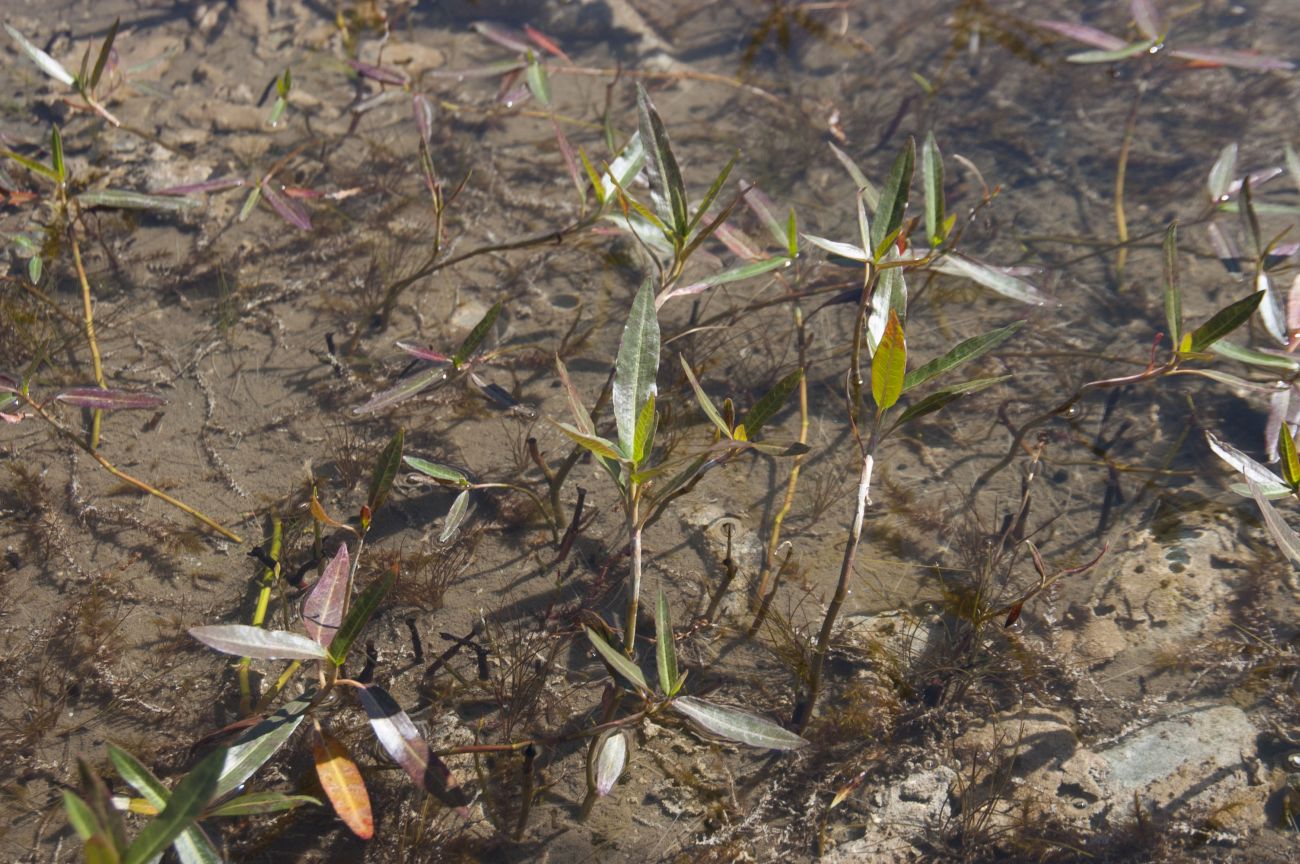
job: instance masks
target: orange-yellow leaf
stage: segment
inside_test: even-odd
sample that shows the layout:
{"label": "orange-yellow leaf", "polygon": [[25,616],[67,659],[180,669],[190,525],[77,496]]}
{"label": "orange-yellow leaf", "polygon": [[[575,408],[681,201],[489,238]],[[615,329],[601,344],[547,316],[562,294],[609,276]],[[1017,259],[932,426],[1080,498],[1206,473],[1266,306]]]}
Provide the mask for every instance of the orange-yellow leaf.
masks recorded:
{"label": "orange-yellow leaf", "polygon": [[313,737],[313,754],[317,772],[323,789],[341,820],[361,839],[370,839],[374,832],[373,817],[367,791],[360,773],[343,744],[318,727]]}

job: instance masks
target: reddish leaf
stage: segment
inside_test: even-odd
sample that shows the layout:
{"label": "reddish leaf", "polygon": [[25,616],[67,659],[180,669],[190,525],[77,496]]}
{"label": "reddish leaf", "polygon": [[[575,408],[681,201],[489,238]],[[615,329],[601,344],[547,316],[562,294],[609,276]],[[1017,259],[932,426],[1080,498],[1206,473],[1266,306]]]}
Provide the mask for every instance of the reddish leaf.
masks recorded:
{"label": "reddish leaf", "polygon": [[372,810],[363,778],[344,745],[317,726],[313,736],[313,755],[318,776],[322,787],[340,819],[359,837],[364,840],[372,839],[374,828]]}
{"label": "reddish leaf", "polygon": [[515,31],[484,21],[476,21],[469,26],[481,36],[497,44],[522,54],[528,53],[531,49],[525,38]]}
{"label": "reddish leaf", "polygon": [[262,196],[281,218],[293,226],[305,231],[312,231],[312,225],[309,215],[300,205],[284,196],[271,181],[264,181],[261,185]]}
{"label": "reddish leaf", "polygon": [[524,31],[527,36],[532,42],[551,54],[560,58],[571,64],[573,63],[572,59],[551,39],[547,36],[534,28],[528,24],[524,24]]}
{"label": "reddish leaf", "polygon": [[99,410],[150,409],[158,407],[166,403],[166,399],[152,394],[90,387],[73,387],[62,391],[54,396],[55,400],[72,406]]}
{"label": "reddish leaf", "polygon": [[348,548],[345,542],[325,569],[323,574],[304,601],[302,612],[304,628],[309,636],[322,646],[328,646],[341,623],[348,597],[350,565]]}
{"label": "reddish leaf", "polygon": [[385,751],[417,784],[449,806],[463,808],[469,803],[469,799],[454,776],[440,758],[433,754],[428,745],[410,719],[387,692],[377,685],[371,685],[356,691],[376,736]]}
{"label": "reddish leaf", "polygon": [[1032,23],[1042,28],[1082,43],[1104,50],[1117,50],[1122,48],[1127,44],[1124,40],[1103,31],[1084,25],[1061,21],[1047,20],[1037,20]]}
{"label": "reddish leaf", "polygon": [[174,186],[154,191],[154,195],[176,195],[181,196],[196,193],[202,193],[217,192],[244,186],[247,182],[244,178],[234,177],[226,177],[196,183]]}
{"label": "reddish leaf", "polygon": [[381,83],[399,86],[406,86],[409,82],[409,78],[401,72],[380,67],[354,60],[348,60],[349,65],[361,76]]}
{"label": "reddish leaf", "polygon": [[1194,66],[1202,68],[1215,68],[1224,66],[1258,71],[1289,70],[1296,68],[1294,63],[1281,59],[1251,52],[1227,50],[1215,50],[1199,48],[1181,48],[1169,52],[1172,56],[1188,61]]}

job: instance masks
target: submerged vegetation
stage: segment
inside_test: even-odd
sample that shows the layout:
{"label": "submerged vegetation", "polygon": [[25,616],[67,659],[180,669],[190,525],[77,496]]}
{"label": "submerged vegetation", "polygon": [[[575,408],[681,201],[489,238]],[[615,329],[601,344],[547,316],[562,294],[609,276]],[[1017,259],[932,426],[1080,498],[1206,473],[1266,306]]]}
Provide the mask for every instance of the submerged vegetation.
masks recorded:
{"label": "submerged vegetation", "polygon": [[[271,860],[304,850],[328,860],[577,860],[619,853],[657,860],[1183,860],[1237,845],[1257,861],[1296,839],[1298,565],[1300,275],[1289,290],[1300,161],[1292,147],[1221,141],[1162,187],[1132,188],[1146,110],[1175,110],[1192,73],[1251,76],[1294,90],[1291,62],[1234,47],[1188,47],[1193,14],[1133,0],[1127,34],[1077,21],[1018,18],[963,2],[949,24],[970,62],[1038,63],[1035,76],[1098,67],[1139,82],[1107,147],[1114,194],[1074,232],[1041,207],[1019,216],[1018,169],[966,137],[950,95],[967,86],[950,55],[911,75],[892,124],[849,117],[854,95],[809,99],[765,65],[815,64],[817,51],[874,63],[851,4],[742,4],[718,15],[750,28],[728,74],[686,66],[636,4],[558,4],[619,11],[610,33],[632,33],[644,63],[609,63],[578,20],[464,21],[395,3],[341,3],[333,20],[296,5],[278,25],[257,2],[204,11],[193,32],[213,51],[237,35],[275,59],[261,92],[239,76],[197,114],[150,75],[183,49],[130,14],[74,37],[84,59],[72,73],[69,41],[10,20],[6,73],[24,85],[20,132],[0,134],[0,231],[12,264],[0,287],[0,516],[6,532],[0,611],[13,686],[0,699],[6,846],[34,861]],[[1131,783],[1097,768],[1184,702],[1198,716],[1232,705],[1252,731],[1238,786],[1205,802],[1183,764]],[[1250,507],[1216,494],[1220,461],[1230,466]],[[1049,60],[1060,37],[1093,49]]]}

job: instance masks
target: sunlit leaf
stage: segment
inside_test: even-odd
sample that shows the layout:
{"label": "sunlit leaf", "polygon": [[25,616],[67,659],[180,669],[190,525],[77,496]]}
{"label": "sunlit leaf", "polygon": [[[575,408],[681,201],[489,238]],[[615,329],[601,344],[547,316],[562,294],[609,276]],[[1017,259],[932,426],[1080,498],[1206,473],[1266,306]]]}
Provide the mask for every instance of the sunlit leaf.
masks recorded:
{"label": "sunlit leaf", "polygon": [[864,250],[851,244],[831,240],[818,236],[805,233],[801,234],[804,239],[815,246],[833,254],[854,261],[865,262],[870,260],[869,254]]}
{"label": "sunlit leaf", "polygon": [[598,796],[605,797],[610,793],[625,767],[628,749],[626,734],[622,730],[614,729],[605,731],[596,741],[593,748],[590,781]]}
{"label": "sunlit leaf", "polygon": [[53,397],[56,401],[76,407],[107,411],[135,409],[153,409],[166,404],[167,399],[153,394],[91,387],[72,387],[59,392]]}
{"label": "sunlit leaf", "polygon": [[1164,307],[1169,337],[1173,346],[1177,346],[1181,339],[1183,325],[1177,254],[1177,222],[1170,224],[1165,234],[1162,249],[1164,297]]}
{"label": "sunlit leaf", "polygon": [[367,505],[372,512],[378,510],[386,500],[401,464],[404,441],[404,429],[401,426],[387,444],[377,460],[367,496]]}
{"label": "sunlit leaf", "polygon": [[97,835],[106,835],[106,831],[99,823],[93,811],[85,801],[74,793],[68,790],[63,790],[63,797],[65,810],[69,823],[83,842]]}
{"label": "sunlit leaf", "polygon": [[842,150],[832,142],[827,142],[837,159],[849,174],[861,196],[872,211],[877,210],[880,194],[876,188],[867,178],[856,163]]}
{"label": "sunlit leaf", "polygon": [[618,650],[610,645],[590,627],[585,627],[585,631],[589,640],[608,664],[623,677],[641,692],[647,694],[652,692],[639,667]]}
{"label": "sunlit leaf", "polygon": [[1281,517],[1254,480],[1247,478],[1247,484],[1261,512],[1267,530],[1277,546],[1294,565],[1300,565],[1300,537]]}
{"label": "sunlit leaf", "polygon": [[27,38],[6,22],[3,26],[10,36],[19,46],[22,51],[46,74],[68,87],[74,87],[76,83],[74,76],[69,72],[57,61],[47,53],[30,42]]}
{"label": "sunlit leaf", "polygon": [[649,176],[652,202],[661,220],[672,228],[678,238],[685,241],[689,222],[684,184],[663,123],[644,88],[638,82],[637,89],[637,100],[640,138],[646,148],[646,171]]}
{"label": "sunlit leaf", "polygon": [[373,731],[380,744],[393,761],[403,768],[415,783],[449,806],[464,807],[470,800],[446,765],[432,752],[412,721],[384,689],[374,684],[356,691],[370,722]]}
{"label": "sunlit leaf", "polygon": [[314,692],[308,692],[288,703],[241,735],[225,753],[225,759],[213,797],[220,798],[238,789],[281,748],[299,726],[311,705]]}
{"label": "sunlit leaf", "polygon": [[403,460],[406,464],[420,473],[439,481],[450,483],[459,486],[468,486],[468,479],[462,472],[444,465],[434,463],[418,457],[404,455]]}
{"label": "sunlit leaf", "polygon": [[1286,423],[1281,423],[1278,433],[1278,447],[1283,475],[1283,479],[1293,488],[1300,488],[1300,460],[1297,456],[1297,452],[1293,434]]}
{"label": "sunlit leaf", "polygon": [[1209,173],[1207,185],[1211,199],[1217,202],[1223,200],[1227,195],[1231,184],[1235,176],[1238,151],[1238,145],[1235,141],[1224,147]]}
{"label": "sunlit leaf", "polygon": [[211,809],[209,815],[216,817],[232,817],[256,815],[288,811],[307,805],[320,806],[322,802],[316,798],[306,795],[293,795],[270,791],[243,794]]}
{"label": "sunlit leaf", "polygon": [[365,404],[352,410],[357,415],[375,412],[402,402],[437,384],[444,382],[448,379],[448,369],[435,367],[414,375],[403,383],[374,396]]}
{"label": "sunlit leaf", "polygon": [[809,742],[797,735],[761,717],[740,709],[724,706],[687,696],[679,696],[668,704],[671,708],[691,720],[708,734],[753,747],[776,750],[793,750],[806,746]]}
{"label": "sunlit leaf", "polygon": [[103,72],[112,53],[112,49],[120,26],[120,18],[116,18],[111,26],[102,43],[94,66],[88,80],[88,89],[92,91],[97,87]]}
{"label": "sunlit leaf", "polygon": [[1190,353],[1200,353],[1211,347],[1216,341],[1234,330],[1249,319],[1259,305],[1264,296],[1263,292],[1256,292],[1220,310],[1190,334]]}
{"label": "sunlit leaf", "polygon": [[612,391],[612,403],[622,454],[629,454],[633,451],[637,418],[650,395],[656,393],[656,380],[659,360],[660,330],[655,308],[652,280],[646,279],[635,296],[621,339]]}
{"label": "sunlit leaf", "polygon": [[1206,439],[1209,447],[1225,462],[1244,476],[1249,481],[1262,486],[1287,486],[1284,480],[1272,471],[1243,452],[1206,431]]}
{"label": "sunlit leaf", "polygon": [[456,535],[467,514],[471,490],[466,488],[459,493],[454,500],[444,520],[444,525],[439,537],[439,543],[447,543]]}
{"label": "sunlit leaf", "polygon": [[1246,51],[1239,51],[1201,48],[1197,47],[1183,47],[1169,51],[1170,56],[1190,61],[1195,65],[1219,67],[1223,66],[1256,71],[1287,71],[1296,68],[1293,62],[1279,58]]}
{"label": "sunlit leaf", "polygon": [[867,251],[880,258],[882,252],[881,247],[887,238],[899,231],[902,226],[910,192],[915,160],[915,142],[910,136],[895,158],[889,176],[881,190],[871,229],[871,248]]}
{"label": "sunlit leaf", "polygon": [[352,604],[337,632],[328,647],[328,657],[337,666],[343,666],[352,645],[391,589],[397,577],[397,569],[394,565],[382,578],[370,584],[360,593]]}
{"label": "sunlit leaf", "polygon": [[336,633],[342,620],[347,602],[350,585],[350,564],[348,548],[345,542],[324,569],[323,574],[308,594],[303,604],[302,613],[303,624],[308,636],[322,646],[328,646]]}
{"label": "sunlit leaf", "polygon": [[688,381],[694,392],[701,409],[723,436],[730,437],[731,431],[727,426],[714,404],[702,388],[684,356],[679,355],[679,360]]}
{"label": "sunlit leaf", "polygon": [[1124,40],[1105,32],[1089,26],[1069,22],[1048,20],[1035,20],[1033,24],[1079,42],[1105,50],[1114,50],[1122,48],[1125,44]]}
{"label": "sunlit leaf", "polygon": [[655,406],[655,397],[652,393],[647,399],[637,419],[632,451],[630,455],[633,463],[639,465],[649,456],[652,448],[656,421]]}
{"label": "sunlit leaf", "polygon": [[1158,43],[1153,39],[1147,39],[1112,50],[1097,50],[1081,52],[1070,55],[1066,58],[1068,62],[1080,64],[1091,64],[1115,62],[1149,52]]}
{"label": "sunlit leaf", "polygon": [[357,837],[369,840],[374,834],[374,825],[369,796],[360,772],[343,744],[320,728],[313,730],[313,756],[317,773],[321,786],[338,816]]}
{"label": "sunlit leaf", "polygon": [[502,302],[498,300],[485,314],[466,337],[451,359],[453,367],[459,369],[472,357],[492,330],[502,309]]}
{"label": "sunlit leaf", "polygon": [[309,660],[326,659],[326,650],[318,643],[304,636],[287,631],[274,631],[248,625],[233,624],[193,627],[188,632],[197,640],[218,651],[236,656],[260,659],[290,659]]}
{"label": "sunlit leaf", "polygon": [[597,435],[589,435],[568,424],[562,423],[555,424],[566,435],[575,442],[599,457],[617,462],[626,458],[614,443]]}
{"label": "sunlit leaf", "polygon": [[83,208],[104,207],[114,209],[147,210],[166,212],[182,212],[202,205],[202,201],[181,195],[148,194],[124,190],[104,189],[83,191],[74,197]]}
{"label": "sunlit leaf", "polygon": [[884,333],[872,359],[871,370],[872,395],[878,412],[882,414],[897,402],[903,391],[906,368],[906,347],[903,329],[896,314],[891,310]]}
{"label": "sunlit leaf", "polygon": [[982,356],[1007,340],[1023,326],[1024,321],[1016,321],[1008,325],[964,341],[940,356],[907,373],[904,379],[903,391],[907,392],[918,386],[963,364]]}
{"label": "sunlit leaf", "polygon": [[1280,345],[1287,346],[1289,339],[1282,304],[1277,292],[1274,288],[1271,280],[1265,271],[1259,270],[1255,278],[1255,289],[1264,295],[1259,306],[1260,319],[1269,335]]}
{"label": "sunlit leaf", "polygon": [[907,406],[894,422],[893,429],[917,418],[939,410],[948,404],[968,394],[973,393],[1010,379],[1013,376],[1003,376],[975,379],[941,388],[925,396],[916,402]]}
{"label": "sunlit leaf", "polygon": [[60,182],[59,175],[54,169],[35,160],[9,150],[0,149],[0,156],[14,161],[31,171],[46,177],[56,182]]}
{"label": "sunlit leaf", "polygon": [[1211,346],[1210,351],[1232,360],[1259,367],[1293,372],[1300,371],[1300,357],[1279,353],[1269,353],[1239,346],[1225,339],[1219,339]]}
{"label": "sunlit leaf", "polygon": [[263,181],[259,186],[262,196],[276,213],[285,221],[294,227],[304,231],[311,231],[313,227],[308,213],[301,205],[285,196],[277,189],[272,181],[268,179]]}
{"label": "sunlit leaf", "polygon": [[534,98],[544,107],[549,107],[551,103],[551,90],[549,78],[545,69],[539,61],[535,54],[529,50],[528,55],[528,64],[526,72],[528,87]]}
{"label": "sunlit leaf", "polygon": [[[171,792],[146,766],[129,753],[109,743],[108,748],[110,758],[119,775],[151,805],[155,815],[163,810],[168,802]],[[184,830],[174,841],[174,847],[182,864],[220,864],[221,856],[201,828],[193,826]]]}
{"label": "sunlit leaf", "polygon": [[931,264],[931,268],[950,275],[967,278],[1008,298],[1033,305],[1042,305],[1049,300],[1039,289],[1019,278],[1011,275],[1005,271],[964,255],[949,252]]}
{"label": "sunlit leaf", "polygon": [[51,165],[60,184],[64,183],[68,179],[60,130],[57,125],[52,125],[51,130]]}

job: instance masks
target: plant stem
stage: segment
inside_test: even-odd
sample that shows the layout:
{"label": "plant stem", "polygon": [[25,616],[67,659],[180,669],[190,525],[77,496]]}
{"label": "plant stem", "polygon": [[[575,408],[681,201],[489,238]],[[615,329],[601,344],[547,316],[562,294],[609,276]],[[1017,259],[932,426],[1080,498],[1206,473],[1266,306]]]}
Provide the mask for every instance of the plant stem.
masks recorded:
{"label": "plant stem", "polygon": [[[92,359],[93,372],[96,383],[100,388],[107,388],[103,373],[101,357],[97,343],[94,324],[91,291],[83,264],[75,228],[70,222],[69,233],[75,267],[80,283],[82,295],[83,321],[86,337]],[[89,440],[90,454],[95,455],[94,450],[98,449],[102,417],[102,411],[96,408],[92,413],[92,423]]]}
{"label": "plant stem", "polygon": [[640,585],[642,573],[642,527],[639,523],[640,486],[636,482],[629,479],[627,521],[630,537],[631,559],[631,568],[628,603],[625,626],[624,652],[630,657],[634,652],[638,611]]}

